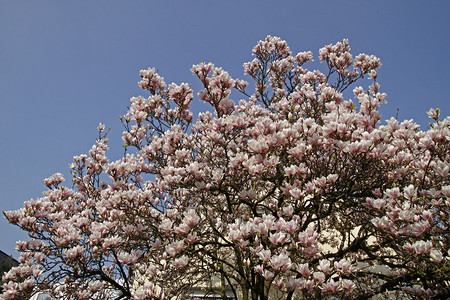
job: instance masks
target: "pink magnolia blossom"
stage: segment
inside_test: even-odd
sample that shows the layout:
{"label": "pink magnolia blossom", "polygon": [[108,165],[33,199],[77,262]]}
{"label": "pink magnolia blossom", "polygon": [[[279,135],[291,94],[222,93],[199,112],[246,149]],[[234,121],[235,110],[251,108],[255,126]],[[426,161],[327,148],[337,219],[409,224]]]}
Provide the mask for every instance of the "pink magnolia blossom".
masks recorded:
{"label": "pink magnolia blossom", "polygon": [[327,282],[322,284],[322,288],[325,293],[330,292],[337,292],[340,288],[340,284],[339,282],[335,282],[333,279],[331,279]]}
{"label": "pink magnolia blossom", "polygon": [[323,283],[325,281],[325,277],[326,278],[324,273],[322,272],[315,272],[314,271],[313,276],[315,280],[316,281],[320,283]]}
{"label": "pink magnolia blossom", "polygon": [[279,270],[286,271],[290,269],[292,265],[291,260],[287,254],[285,253],[280,253],[282,254],[272,256],[270,260],[271,263],[274,269],[278,271]]}
{"label": "pink magnolia blossom", "polygon": [[431,249],[430,252],[430,256],[433,261],[435,261],[439,263],[443,260],[443,256],[441,251],[436,249]]}
{"label": "pink magnolia blossom", "polygon": [[268,248],[267,250],[262,250],[257,253],[257,256],[264,262],[266,262],[270,260],[271,256],[271,252]]}
{"label": "pink magnolia blossom", "polygon": [[319,267],[318,265],[317,269],[325,273],[327,273],[331,271],[330,266],[330,261],[325,259],[323,259],[319,261]]}
{"label": "pink magnolia blossom", "polygon": [[308,263],[303,263],[305,264],[300,264],[297,268],[298,272],[302,275],[306,277],[307,277],[312,274],[311,273],[311,272],[309,268]]}

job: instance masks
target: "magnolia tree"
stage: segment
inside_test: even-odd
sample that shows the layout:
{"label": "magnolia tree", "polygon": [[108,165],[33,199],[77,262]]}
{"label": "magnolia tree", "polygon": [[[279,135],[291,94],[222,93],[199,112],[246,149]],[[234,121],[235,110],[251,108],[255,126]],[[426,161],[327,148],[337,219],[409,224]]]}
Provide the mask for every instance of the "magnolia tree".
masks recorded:
{"label": "magnolia tree", "polygon": [[[110,162],[106,156],[107,143],[105,126],[99,125],[99,138],[87,155],[76,156],[71,166],[73,188],[62,186],[63,176],[57,173],[43,182],[48,188],[40,199],[25,202],[24,208],[4,213],[9,222],[28,232],[31,240],[17,243],[21,263],[4,276],[4,299],[25,299],[35,291],[45,290],[62,299],[166,299],[186,297],[192,290],[204,290],[222,298],[259,299],[277,298],[332,299],[401,298],[405,299],[444,298],[449,296],[450,262],[448,258],[450,193],[450,117],[440,118],[438,109],[427,112],[433,121],[426,132],[411,120],[400,122],[394,117],[381,124],[379,109],[387,94],[380,93],[376,70],[382,65],[376,56],[363,54],[353,57],[347,40],[320,49],[319,58],[325,72],[304,68],[313,58],[312,52],[291,53],[285,41],[269,36],[253,48],[254,60],[244,64],[244,72],[254,81],[250,86],[210,63],[194,65],[191,70],[204,86],[197,96],[213,108],[194,118],[190,108],[195,94],[188,84],[167,84],[153,69],[141,70],[139,86],[149,92],[149,96],[132,98],[128,113],[121,119],[125,127],[123,138],[126,154],[122,159]],[[354,100],[344,100],[343,91],[353,88]],[[357,86],[357,80],[370,87]],[[239,96],[230,96],[233,89]]]}

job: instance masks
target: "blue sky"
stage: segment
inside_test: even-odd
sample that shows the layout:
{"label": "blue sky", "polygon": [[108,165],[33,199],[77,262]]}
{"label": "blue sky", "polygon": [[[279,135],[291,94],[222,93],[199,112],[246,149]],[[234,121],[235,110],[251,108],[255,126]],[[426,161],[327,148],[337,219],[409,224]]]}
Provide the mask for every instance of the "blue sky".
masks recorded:
{"label": "blue sky", "polygon": [[[62,172],[69,181],[68,165],[74,156],[88,151],[97,136],[96,127],[100,121],[111,127],[110,157],[115,160],[121,156],[121,124],[118,116],[125,114],[130,97],[145,94],[137,85],[139,69],[155,66],[167,82],[189,82],[198,92],[199,84],[189,71],[192,65],[202,61],[211,62],[229,71],[232,76],[244,79],[242,64],[251,60],[251,50],[255,43],[270,34],[285,39],[294,53],[307,50],[313,51],[317,62],[318,48],[348,37],[354,55],[362,52],[379,56],[384,65],[378,73],[382,91],[388,94],[388,103],[382,108],[383,120],[395,115],[398,107],[400,120],[414,118],[425,130],[428,123],[426,113],[430,107],[440,107],[444,116],[449,115],[448,94],[450,62],[450,1],[393,1],[389,0],[363,1],[244,0],[240,1],[190,0],[154,1],[150,0],[118,1],[23,1],[3,0],[0,5],[0,129],[0,211],[20,208],[26,200],[40,197],[43,190],[42,180],[56,172]],[[0,219],[0,249],[16,257],[15,241],[27,239],[26,235],[14,226],[8,224],[2,215]],[[203,110],[205,106],[196,101],[195,111]]]}

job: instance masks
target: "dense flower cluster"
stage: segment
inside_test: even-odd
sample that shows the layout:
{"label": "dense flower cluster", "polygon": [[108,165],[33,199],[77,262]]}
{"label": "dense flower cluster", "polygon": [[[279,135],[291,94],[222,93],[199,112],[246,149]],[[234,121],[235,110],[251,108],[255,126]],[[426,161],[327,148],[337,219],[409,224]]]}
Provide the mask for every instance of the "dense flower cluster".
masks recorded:
{"label": "dense flower cluster", "polygon": [[[211,104],[214,111],[200,113],[195,123],[190,108],[194,93],[188,84],[168,84],[152,69],[142,70],[140,86],[150,92],[150,97],[132,97],[129,112],[121,119],[126,128],[123,138],[127,152],[121,160],[111,162],[106,158],[107,144],[105,126],[99,125],[99,138],[87,155],[76,156],[71,166],[74,188],[64,187],[62,174],[55,174],[43,182],[49,189],[42,198],[25,202],[24,208],[4,213],[8,220],[29,233],[31,240],[16,245],[22,253],[19,265],[4,276],[4,299],[24,299],[35,290],[47,290],[65,299],[165,299],[182,296],[194,287],[208,289],[223,296],[227,290],[242,299],[268,299],[270,295],[285,299],[365,299],[375,296],[383,297],[428,298],[449,296],[450,280],[449,240],[450,178],[450,117],[440,118],[438,109],[428,111],[432,122],[428,131],[422,131],[411,119],[401,122],[392,118],[381,124],[379,106],[387,100],[376,80],[380,61],[376,56],[363,54],[353,57],[347,39],[320,49],[319,59],[327,66],[328,72],[310,71],[303,66],[314,58],[311,52],[292,54],[286,42],[276,37],[269,36],[253,48],[254,60],[244,64],[244,71],[254,82],[255,92],[248,92],[249,82],[233,78],[225,71],[208,62],[194,65],[191,70],[202,82],[204,89],[198,92],[198,98]],[[233,89],[247,98],[236,103],[231,97]],[[345,100],[344,91],[352,85],[354,100]],[[354,83],[365,78],[372,82],[367,89]]]}

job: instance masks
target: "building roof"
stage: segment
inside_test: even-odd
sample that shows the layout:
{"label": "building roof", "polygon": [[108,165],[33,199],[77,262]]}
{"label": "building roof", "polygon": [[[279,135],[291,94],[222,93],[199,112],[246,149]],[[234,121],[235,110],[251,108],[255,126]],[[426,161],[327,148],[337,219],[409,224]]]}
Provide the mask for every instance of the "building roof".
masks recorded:
{"label": "building roof", "polygon": [[7,255],[6,253],[1,250],[0,251],[0,264],[7,260],[8,258],[12,258],[13,262],[17,265],[19,264],[18,261],[13,258],[12,257],[11,255]]}

